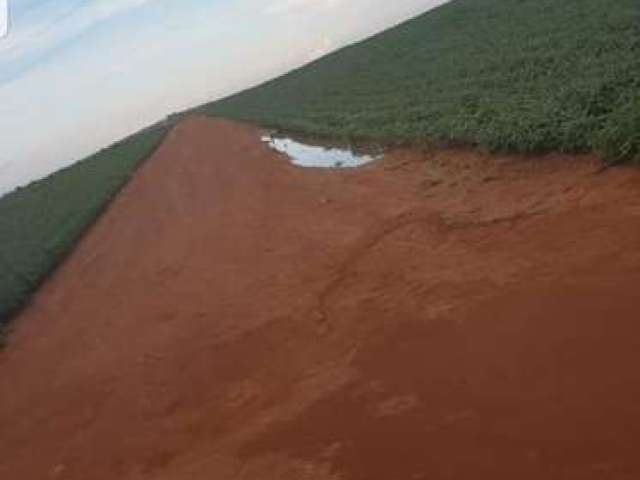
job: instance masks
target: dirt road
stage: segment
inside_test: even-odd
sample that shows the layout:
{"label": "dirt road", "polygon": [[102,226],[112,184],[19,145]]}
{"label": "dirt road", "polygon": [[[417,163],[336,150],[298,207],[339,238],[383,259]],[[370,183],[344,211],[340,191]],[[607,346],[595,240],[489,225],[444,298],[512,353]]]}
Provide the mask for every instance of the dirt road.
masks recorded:
{"label": "dirt road", "polygon": [[7,348],[0,353],[0,479],[162,480],[485,480],[632,480],[640,476],[640,172],[628,167],[601,172],[595,159],[555,156],[533,159],[497,157],[466,151],[422,152],[403,150],[391,152],[384,161],[356,170],[331,171],[295,168],[260,142],[257,128],[196,117],[179,124],[17,321]]}

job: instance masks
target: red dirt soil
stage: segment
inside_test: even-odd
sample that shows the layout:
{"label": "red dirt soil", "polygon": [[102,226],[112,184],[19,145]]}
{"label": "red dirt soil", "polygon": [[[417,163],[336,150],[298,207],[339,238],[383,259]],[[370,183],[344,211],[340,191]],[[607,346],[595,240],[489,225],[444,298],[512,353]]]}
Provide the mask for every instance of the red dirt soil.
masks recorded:
{"label": "red dirt soil", "polygon": [[299,169],[261,143],[258,128],[194,117],[178,125],[16,322],[6,350],[0,353],[0,479],[351,480],[455,480],[640,479],[640,171],[628,167],[603,171],[595,158],[554,156],[539,158],[496,157],[463,150],[432,152],[397,150],[378,163],[354,171]]}

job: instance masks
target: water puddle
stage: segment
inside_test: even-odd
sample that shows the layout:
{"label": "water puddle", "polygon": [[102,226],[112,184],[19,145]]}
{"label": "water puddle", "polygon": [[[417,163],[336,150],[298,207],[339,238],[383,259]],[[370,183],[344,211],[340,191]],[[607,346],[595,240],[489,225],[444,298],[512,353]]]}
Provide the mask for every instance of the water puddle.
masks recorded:
{"label": "water puddle", "polygon": [[383,156],[381,152],[375,153],[366,153],[358,152],[351,147],[345,148],[332,147],[313,145],[287,137],[272,135],[264,135],[261,140],[266,143],[273,149],[288,156],[293,164],[304,167],[329,168],[349,168],[358,167],[379,159]]}

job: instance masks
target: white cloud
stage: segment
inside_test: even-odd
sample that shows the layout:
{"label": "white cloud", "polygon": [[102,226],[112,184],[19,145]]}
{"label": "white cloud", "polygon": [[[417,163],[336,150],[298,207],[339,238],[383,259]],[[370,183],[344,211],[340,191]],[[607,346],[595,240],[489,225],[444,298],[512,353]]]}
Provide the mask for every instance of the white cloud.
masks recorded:
{"label": "white cloud", "polygon": [[307,12],[316,9],[324,9],[336,6],[342,1],[340,0],[272,0],[267,6],[265,11],[270,14],[287,14],[299,12]]}
{"label": "white cloud", "polygon": [[65,42],[77,37],[98,24],[132,9],[136,8],[155,0],[93,0],[80,3],[54,1],[44,2],[40,5],[26,9],[23,16],[18,5],[11,10],[11,29],[8,36],[0,41],[0,63],[3,67],[5,74],[11,75],[26,68],[43,56],[56,49]]}
{"label": "white cloud", "polygon": [[305,57],[305,62],[310,62],[322,57],[331,51],[333,47],[333,42],[329,37],[324,36],[318,43],[316,47]]}

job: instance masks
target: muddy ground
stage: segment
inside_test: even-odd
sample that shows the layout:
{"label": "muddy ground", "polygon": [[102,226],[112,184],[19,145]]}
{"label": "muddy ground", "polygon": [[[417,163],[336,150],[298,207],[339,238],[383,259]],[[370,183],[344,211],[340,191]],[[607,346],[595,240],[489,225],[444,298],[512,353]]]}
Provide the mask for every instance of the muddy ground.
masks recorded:
{"label": "muddy ground", "polygon": [[298,169],[260,142],[260,131],[254,127],[196,117],[179,124],[15,323],[6,349],[0,353],[0,478],[15,480],[65,479],[278,480],[574,480],[630,480],[640,478],[640,171],[629,167],[602,171],[596,158],[553,155],[540,158],[501,157],[465,150],[434,151],[396,150],[380,162],[355,170]]}

